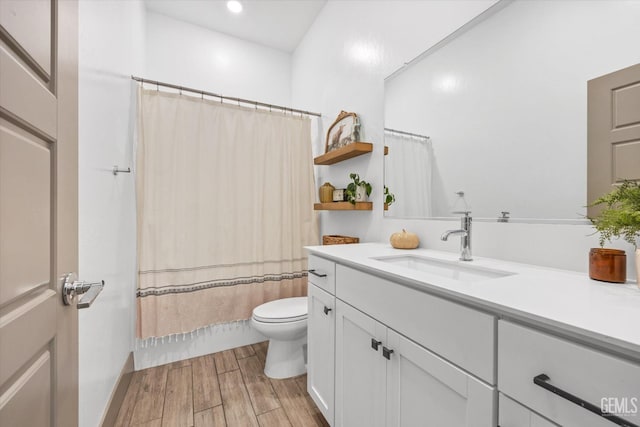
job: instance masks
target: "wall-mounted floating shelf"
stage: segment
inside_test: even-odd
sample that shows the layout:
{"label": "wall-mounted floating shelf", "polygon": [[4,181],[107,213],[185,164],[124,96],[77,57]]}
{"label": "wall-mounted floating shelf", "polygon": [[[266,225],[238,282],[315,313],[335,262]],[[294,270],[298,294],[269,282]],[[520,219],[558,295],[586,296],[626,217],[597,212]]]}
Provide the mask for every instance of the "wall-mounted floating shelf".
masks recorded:
{"label": "wall-mounted floating shelf", "polygon": [[330,165],[355,157],[371,152],[373,149],[373,144],[365,142],[354,142],[343,147],[331,151],[315,158],[314,159],[314,165]]}
{"label": "wall-mounted floating shelf", "polygon": [[358,202],[354,205],[349,202],[331,202],[327,203],[314,203],[314,210],[373,210],[373,202]]}

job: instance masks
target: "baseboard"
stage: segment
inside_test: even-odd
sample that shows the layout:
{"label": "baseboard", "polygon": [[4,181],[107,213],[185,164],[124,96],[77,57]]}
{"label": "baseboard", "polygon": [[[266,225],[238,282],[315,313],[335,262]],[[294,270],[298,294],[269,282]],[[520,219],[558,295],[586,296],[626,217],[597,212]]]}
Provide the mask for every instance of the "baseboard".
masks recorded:
{"label": "baseboard", "polygon": [[123,402],[134,371],[134,360],[133,353],[130,353],[122,369],[119,377],[110,397],[101,425],[103,427],[110,427],[114,426],[121,406]]}

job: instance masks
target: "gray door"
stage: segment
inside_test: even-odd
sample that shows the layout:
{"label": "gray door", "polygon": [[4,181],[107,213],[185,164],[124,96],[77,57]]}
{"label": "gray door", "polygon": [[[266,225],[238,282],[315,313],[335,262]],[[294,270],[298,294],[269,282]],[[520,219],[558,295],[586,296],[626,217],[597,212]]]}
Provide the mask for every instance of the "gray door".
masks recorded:
{"label": "gray door", "polygon": [[[588,81],[588,202],[592,203],[597,198],[611,191],[613,185],[620,183],[624,180],[640,180],[640,64],[632,66]],[[588,215],[593,216],[598,212],[595,208],[589,208]]]}
{"label": "gray door", "polygon": [[63,306],[59,279],[64,273],[77,271],[77,5],[74,0],[0,0],[0,426],[75,426],[78,422],[78,372],[77,311],[75,306]]}

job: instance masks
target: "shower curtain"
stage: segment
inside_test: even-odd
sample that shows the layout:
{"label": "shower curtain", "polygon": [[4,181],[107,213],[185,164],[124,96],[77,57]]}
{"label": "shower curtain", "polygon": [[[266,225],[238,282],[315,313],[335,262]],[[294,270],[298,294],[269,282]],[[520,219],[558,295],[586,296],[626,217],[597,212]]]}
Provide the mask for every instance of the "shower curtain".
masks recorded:
{"label": "shower curtain", "polygon": [[407,218],[422,218],[432,216],[432,148],[430,140],[385,131],[385,143],[389,148],[389,155],[385,157],[385,184],[391,193],[395,193],[396,201],[389,209],[390,215]]}
{"label": "shower curtain", "polygon": [[280,298],[306,295],[307,258],[303,246],[318,244],[318,227],[313,205],[315,195],[309,118],[226,104],[220,102],[140,88],[137,158],[138,278],[137,302],[138,310],[137,334],[140,339],[190,332],[202,327],[250,318],[253,308],[261,303]]}

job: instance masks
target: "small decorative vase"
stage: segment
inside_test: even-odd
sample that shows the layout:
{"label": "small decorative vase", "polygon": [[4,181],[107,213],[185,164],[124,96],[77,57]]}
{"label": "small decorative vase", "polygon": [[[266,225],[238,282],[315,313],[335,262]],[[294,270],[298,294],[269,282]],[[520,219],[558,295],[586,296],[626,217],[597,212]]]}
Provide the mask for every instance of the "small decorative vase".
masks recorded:
{"label": "small decorative vase", "polygon": [[625,283],[626,279],[626,256],[625,251],[616,249],[596,248],[591,248],[589,255],[589,278],[596,280],[615,283]]}
{"label": "small decorative vase", "polygon": [[331,184],[327,182],[322,185],[319,189],[319,198],[321,203],[329,203],[333,201],[333,191],[336,189]]}
{"label": "small decorative vase", "polygon": [[364,202],[368,200],[368,197],[366,193],[366,189],[365,187],[360,185],[356,187],[356,196],[355,198],[356,202]]}

